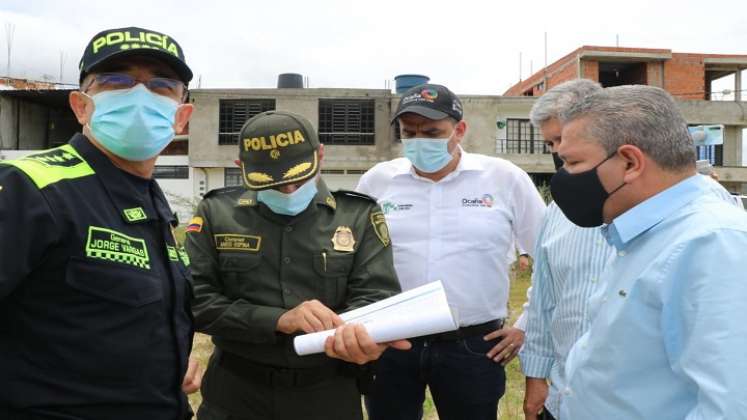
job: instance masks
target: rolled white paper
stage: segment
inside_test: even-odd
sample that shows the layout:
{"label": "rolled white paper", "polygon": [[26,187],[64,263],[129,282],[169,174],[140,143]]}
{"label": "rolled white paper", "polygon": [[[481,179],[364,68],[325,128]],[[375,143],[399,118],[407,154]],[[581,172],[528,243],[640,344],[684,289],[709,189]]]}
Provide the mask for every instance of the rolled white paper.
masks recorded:
{"label": "rolled white paper", "polygon": [[[354,310],[339,315],[347,323],[359,323],[365,325],[367,332],[375,342],[380,343],[455,330],[458,329],[458,323],[449,305],[441,281],[436,281]],[[294,349],[300,356],[324,352],[325,338],[334,335],[335,329],[297,336],[294,340]]]}

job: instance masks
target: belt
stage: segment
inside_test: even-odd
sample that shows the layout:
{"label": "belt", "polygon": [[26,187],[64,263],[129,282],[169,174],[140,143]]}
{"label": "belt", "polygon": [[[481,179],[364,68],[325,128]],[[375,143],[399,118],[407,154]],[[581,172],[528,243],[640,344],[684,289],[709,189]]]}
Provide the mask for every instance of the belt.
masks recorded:
{"label": "belt", "polygon": [[269,386],[301,387],[313,385],[333,378],[341,376],[341,366],[337,364],[333,366],[328,366],[313,368],[285,368],[255,363],[229,352],[220,351],[218,358],[217,364],[222,367],[233,372],[235,374],[250,380]]}
{"label": "belt", "polygon": [[454,341],[478,335],[484,335],[502,328],[504,324],[505,319],[496,319],[483,323],[459,328],[459,329],[442,333],[427,335],[419,338],[429,341]]}

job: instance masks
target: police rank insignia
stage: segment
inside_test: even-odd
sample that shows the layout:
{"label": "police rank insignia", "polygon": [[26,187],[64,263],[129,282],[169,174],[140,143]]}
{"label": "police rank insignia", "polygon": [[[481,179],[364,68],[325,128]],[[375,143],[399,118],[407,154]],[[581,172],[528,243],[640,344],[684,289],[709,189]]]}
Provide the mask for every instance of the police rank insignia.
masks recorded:
{"label": "police rank insignia", "polygon": [[389,245],[391,241],[390,238],[387,223],[386,225],[385,217],[383,213],[379,211],[370,214],[370,216],[372,225],[375,233],[385,247]]}
{"label": "police rank insignia", "polygon": [[347,252],[353,252],[354,250],[355,240],[352,231],[349,227],[345,226],[338,226],[331,240],[334,246],[334,250],[338,251]]}

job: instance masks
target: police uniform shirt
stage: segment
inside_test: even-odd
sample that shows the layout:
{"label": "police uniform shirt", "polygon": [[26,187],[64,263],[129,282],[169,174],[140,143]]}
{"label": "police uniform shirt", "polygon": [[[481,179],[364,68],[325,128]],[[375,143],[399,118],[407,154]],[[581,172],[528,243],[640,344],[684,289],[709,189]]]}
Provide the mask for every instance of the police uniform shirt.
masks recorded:
{"label": "police uniform shirt", "polygon": [[461,150],[461,157],[456,169],[437,183],[417,175],[408,159],[400,158],[378,164],[361,177],[357,191],[377,197],[391,231],[395,266],[403,290],[408,290],[427,283],[439,280],[443,282],[449,303],[456,307],[461,327],[506,317],[509,285],[507,255],[515,240],[519,248],[532,251],[542,221],[545,206],[536,188],[527,174],[515,165],[503,159],[468,153]]}
{"label": "police uniform shirt", "polygon": [[0,164],[0,260],[0,379],[0,413],[8,409],[23,410],[37,414],[64,415],[71,419],[179,419],[187,417],[189,409],[181,387],[191,346],[192,330],[189,303],[191,293],[186,252],[177,245],[170,227],[174,217],[156,181],[140,179],[120,170],[84,136],[76,135],[68,145]]}
{"label": "police uniform shirt", "polygon": [[382,213],[372,198],[351,192],[329,192],[324,182],[319,180],[317,193],[306,210],[294,217],[278,215],[256,200],[257,193],[240,186],[211,191],[200,204],[195,217],[187,228],[186,248],[190,256],[195,288],[195,303],[193,307],[197,330],[213,336],[213,340],[218,347],[257,364],[296,368],[332,366],[334,361],[324,355],[298,356],[293,349],[291,336],[276,332],[277,321],[282,314],[307,300],[316,299],[338,313],[378,301],[399,292],[386,225]]}

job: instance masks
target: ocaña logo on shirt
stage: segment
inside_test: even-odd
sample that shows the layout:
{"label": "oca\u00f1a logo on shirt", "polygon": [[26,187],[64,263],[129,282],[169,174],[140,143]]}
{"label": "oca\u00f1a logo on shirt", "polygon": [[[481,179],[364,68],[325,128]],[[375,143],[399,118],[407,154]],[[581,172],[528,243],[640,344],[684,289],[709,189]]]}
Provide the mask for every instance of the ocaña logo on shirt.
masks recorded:
{"label": "oca\u00f1a logo on shirt", "polygon": [[384,214],[388,214],[392,212],[409,210],[414,206],[411,204],[399,204],[386,201],[381,202],[381,207]]}
{"label": "oca\u00f1a logo on shirt", "polygon": [[476,198],[472,199],[464,198],[462,200],[462,207],[486,207],[491,208],[494,202],[494,198],[489,194],[485,194],[480,198]]}

